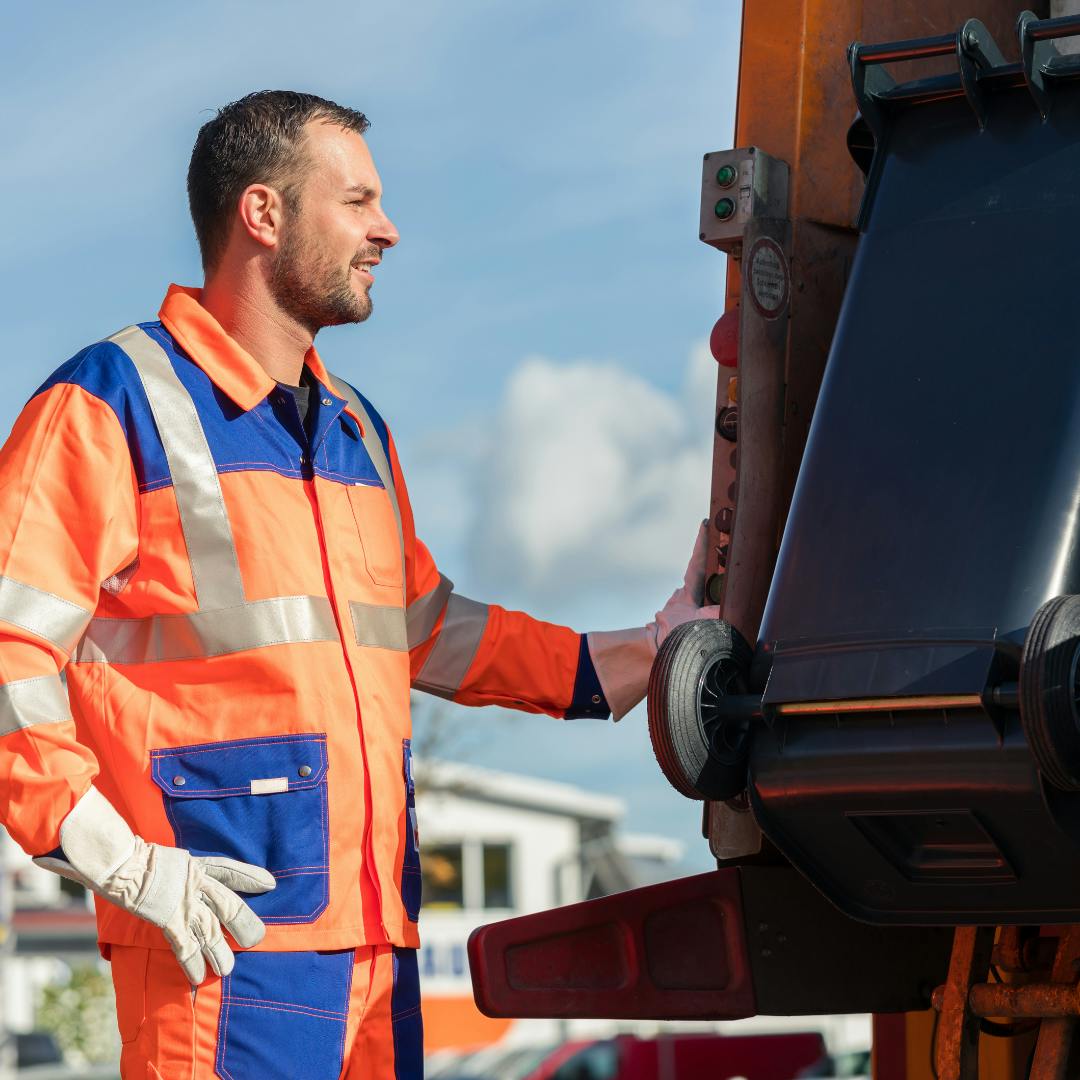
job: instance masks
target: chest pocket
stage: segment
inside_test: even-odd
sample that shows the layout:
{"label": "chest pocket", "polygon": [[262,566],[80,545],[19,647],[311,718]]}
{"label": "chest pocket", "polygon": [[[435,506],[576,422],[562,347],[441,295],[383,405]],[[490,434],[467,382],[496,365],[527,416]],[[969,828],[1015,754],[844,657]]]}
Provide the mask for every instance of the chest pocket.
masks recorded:
{"label": "chest pocket", "polygon": [[367,569],[373,581],[381,585],[400,586],[404,578],[401,544],[396,517],[389,496],[383,487],[365,484],[354,484],[346,488],[364,556]]}
{"label": "chest pocket", "polygon": [[224,856],[266,868],[278,882],[274,891],[245,899],[266,924],[311,923],[326,908],[329,897],[329,863],[326,735],[320,734],[275,736],[152,750],[152,778],[162,793],[165,811],[174,831],[176,845],[196,855]]}

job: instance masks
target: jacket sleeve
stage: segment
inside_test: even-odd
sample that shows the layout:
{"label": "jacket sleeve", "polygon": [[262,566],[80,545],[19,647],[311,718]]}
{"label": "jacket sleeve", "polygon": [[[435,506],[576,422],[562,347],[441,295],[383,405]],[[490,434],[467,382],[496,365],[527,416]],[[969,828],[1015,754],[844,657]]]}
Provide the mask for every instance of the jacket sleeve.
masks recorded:
{"label": "jacket sleeve", "polygon": [[0,454],[0,821],[25,852],[38,856],[59,846],[59,825],[97,775],[98,765],[93,751],[79,742],[61,674],[98,603],[100,584],[134,559],[137,549],[137,489],[130,453],[116,414],[104,402],[71,382],[58,382],[37,394],[24,408]]}
{"label": "jacket sleeve", "polygon": [[559,718],[606,717],[610,712],[592,662],[585,637],[566,627],[544,622],[524,613],[474,601],[455,592],[451,581],[440,574],[428,549],[416,536],[413,517],[393,438],[389,439],[390,458],[401,515],[405,549],[407,621],[413,687],[467,705],[499,705],[524,711],[545,713]]}

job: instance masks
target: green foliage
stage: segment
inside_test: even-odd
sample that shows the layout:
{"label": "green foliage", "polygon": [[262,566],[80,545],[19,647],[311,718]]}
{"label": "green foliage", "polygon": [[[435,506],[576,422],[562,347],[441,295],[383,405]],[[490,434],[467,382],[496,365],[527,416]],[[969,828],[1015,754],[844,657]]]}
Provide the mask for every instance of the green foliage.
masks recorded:
{"label": "green foliage", "polygon": [[46,986],[36,1013],[36,1026],[53,1032],[68,1060],[73,1064],[94,1064],[115,1061],[119,1053],[114,994],[111,978],[95,964],[82,964],[72,968],[67,980]]}

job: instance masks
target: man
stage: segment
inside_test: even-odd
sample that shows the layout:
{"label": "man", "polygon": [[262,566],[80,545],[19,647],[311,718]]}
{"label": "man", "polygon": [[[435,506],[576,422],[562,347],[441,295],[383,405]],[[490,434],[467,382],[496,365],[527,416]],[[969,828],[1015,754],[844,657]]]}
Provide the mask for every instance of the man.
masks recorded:
{"label": "man", "polygon": [[39,864],[84,883],[97,894],[99,940],[114,972],[125,1078],[418,1078],[423,1070],[416,956],[420,885],[410,756],[409,686],[474,705],[495,704],[562,717],[622,715],[642,698],[657,645],[674,624],[702,616],[698,569],[648,628],[587,635],[457,596],[418,539],[392,438],[380,416],[353,387],[327,372],[312,344],[320,327],[366,320],[376,268],[399,236],[384,210],[361,114],[307,94],[265,91],[227,106],[199,132],[188,173],[190,203],[206,274],[202,291],[170,287],[158,317],[86,348],[54,373],[26,406],[0,456],[0,726],[3,823]]}

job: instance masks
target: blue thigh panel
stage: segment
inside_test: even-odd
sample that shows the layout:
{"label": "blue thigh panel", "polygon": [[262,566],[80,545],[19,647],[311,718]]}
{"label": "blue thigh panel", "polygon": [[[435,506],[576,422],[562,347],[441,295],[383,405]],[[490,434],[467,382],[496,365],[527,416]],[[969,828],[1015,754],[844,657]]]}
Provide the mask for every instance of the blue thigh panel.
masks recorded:
{"label": "blue thigh panel", "polygon": [[391,1005],[395,1068],[395,1080],[423,1080],[423,1026],[422,1022],[417,950],[393,947],[393,985]]}
{"label": "blue thigh panel", "polygon": [[338,1080],[343,1066],[347,1020],[355,953],[353,949],[329,952],[238,952],[233,973],[223,979],[215,1071],[223,1080]]}

